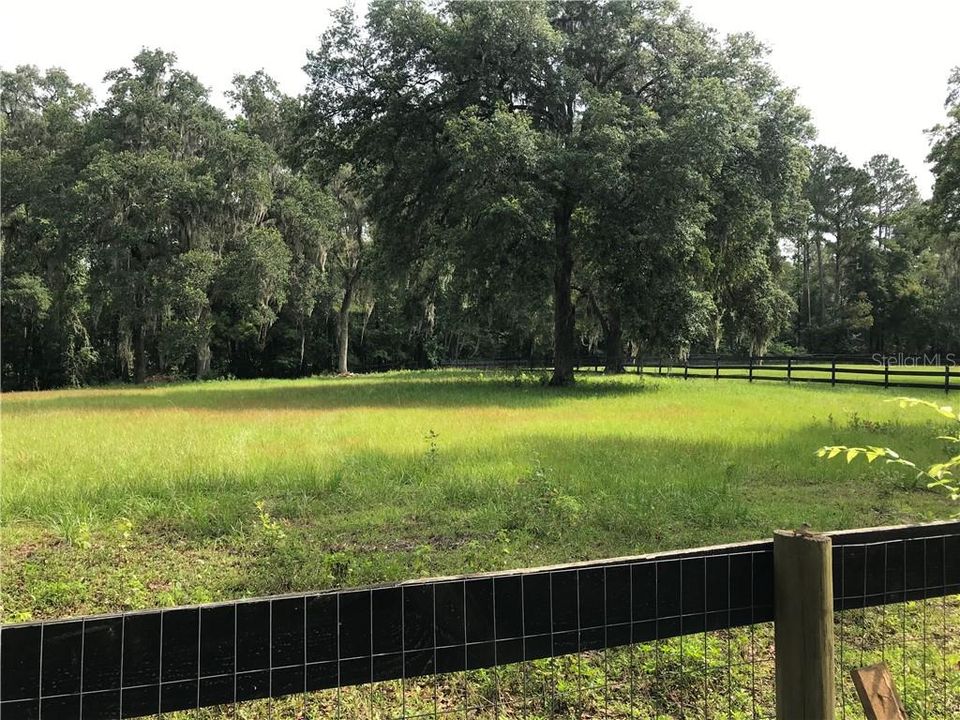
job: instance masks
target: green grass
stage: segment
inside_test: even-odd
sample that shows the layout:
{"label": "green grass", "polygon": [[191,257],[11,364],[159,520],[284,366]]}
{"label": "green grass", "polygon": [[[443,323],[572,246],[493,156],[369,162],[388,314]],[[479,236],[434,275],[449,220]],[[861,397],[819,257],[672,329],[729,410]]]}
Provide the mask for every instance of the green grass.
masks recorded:
{"label": "green grass", "polygon": [[[943,456],[945,421],[919,410],[901,410],[882,389],[583,375],[575,388],[548,389],[535,376],[461,371],[282,381],[243,381],[3,395],[0,594],[3,622],[169,605],[586,559],[767,537],[776,528],[809,524],[832,529],[945,518],[956,509],[896,467],[816,460],[815,449],[831,443],[888,445],[923,463]],[[388,683],[240,707],[238,717],[364,717],[473,706],[499,709],[500,717],[696,717],[703,704],[745,718],[772,705],[771,629],[769,625],[536,663],[407,683]],[[911,712],[921,713],[924,694],[950,701],[928,717],[949,717],[960,708],[960,674],[946,671],[960,660],[960,641],[951,630],[960,618],[960,600],[952,597],[930,615],[920,602],[846,618],[848,638],[863,637],[866,650],[841,659],[840,669],[879,658],[877,648],[887,643],[886,658],[902,672]],[[931,631],[947,649],[943,657],[933,644],[896,645],[905,628],[912,638]],[[847,680],[846,717],[860,717]],[[911,394],[942,400],[942,393],[920,390]],[[219,710],[204,710],[198,717],[226,717]]]}
{"label": "green grass", "polygon": [[575,388],[559,390],[541,386],[536,378],[476,372],[430,372],[289,381],[262,380],[3,395],[2,590],[3,618],[45,617],[363,583],[427,575],[525,566],[766,537],[776,528],[806,523],[830,529],[942,518],[953,510],[943,496],[919,488],[900,468],[819,462],[812,453],[823,444],[883,444],[923,461],[942,455],[943,443],[931,438],[944,428],[932,415],[883,402],[894,394],[875,390],[583,375]]}

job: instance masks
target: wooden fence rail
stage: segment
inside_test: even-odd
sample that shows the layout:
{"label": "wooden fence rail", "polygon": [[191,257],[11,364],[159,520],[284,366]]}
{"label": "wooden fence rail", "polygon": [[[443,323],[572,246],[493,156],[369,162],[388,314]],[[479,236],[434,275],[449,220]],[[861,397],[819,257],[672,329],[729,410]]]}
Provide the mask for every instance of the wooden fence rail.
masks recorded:
{"label": "wooden fence rail", "polygon": [[[960,364],[950,361],[937,365],[898,365],[890,362],[852,356],[806,356],[723,358],[709,357],[634,359],[626,368],[645,375],[670,376],[685,378],[742,379],[752,382],[761,380],[768,381],[803,382],[889,387],[941,389],[945,392],[960,389]],[[592,359],[580,365],[603,370],[603,361]]]}

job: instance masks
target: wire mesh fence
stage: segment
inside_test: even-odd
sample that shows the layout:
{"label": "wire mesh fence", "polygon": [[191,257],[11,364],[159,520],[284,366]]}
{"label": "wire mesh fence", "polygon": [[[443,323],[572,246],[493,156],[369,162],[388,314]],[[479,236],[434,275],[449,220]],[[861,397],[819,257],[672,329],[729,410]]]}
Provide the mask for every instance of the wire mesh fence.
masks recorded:
{"label": "wire mesh fence", "polygon": [[[3,627],[0,636],[0,712],[3,718],[325,718],[775,718],[772,542],[759,542],[525,571],[411,582],[399,585]],[[891,667],[910,718],[956,718],[960,710],[960,522],[834,534],[833,558],[838,718],[864,718],[848,675],[851,669],[883,660]]]}
{"label": "wire mesh fence", "polygon": [[948,535],[894,541],[872,538],[860,543],[856,535],[851,535],[847,543],[834,548],[835,633],[837,653],[837,684],[838,717],[859,719],[865,717],[849,674],[851,669],[884,662],[890,669],[909,718],[960,718],[960,587],[956,587],[956,574],[960,561],[960,546],[955,535]]}

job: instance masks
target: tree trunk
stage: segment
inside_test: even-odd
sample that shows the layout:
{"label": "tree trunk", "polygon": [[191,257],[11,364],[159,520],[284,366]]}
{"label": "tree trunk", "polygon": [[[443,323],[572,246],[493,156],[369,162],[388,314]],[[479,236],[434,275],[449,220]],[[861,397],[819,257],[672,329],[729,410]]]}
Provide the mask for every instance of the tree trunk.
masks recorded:
{"label": "tree trunk", "polygon": [[822,328],[825,318],[824,278],[822,244],[822,238],[817,241],[817,260],[818,282],[819,323]]}
{"label": "tree trunk", "polygon": [[299,324],[300,341],[299,358],[299,369],[298,374],[302,376],[304,371],[305,350],[306,332],[306,322],[302,319]]}
{"label": "tree trunk", "polygon": [[137,321],[134,325],[132,332],[134,359],[134,382],[138,384],[144,383],[146,378],[146,370],[147,358],[145,348],[145,333],[142,321]]}
{"label": "tree trunk", "polygon": [[605,374],[620,374],[625,372],[624,361],[624,352],[621,322],[619,312],[614,310],[608,319],[604,341],[606,362],[605,369]]}
{"label": "tree trunk", "polygon": [[842,262],[840,238],[839,230],[836,232],[835,255],[835,267],[834,290],[835,294],[833,306],[835,310],[845,305],[841,293],[842,283],[841,274]]}
{"label": "tree trunk", "polygon": [[810,273],[809,240],[805,240],[803,250],[803,279],[805,291],[805,295],[807,310],[807,323],[808,331],[812,323],[811,290]]}
{"label": "tree trunk", "polygon": [[718,310],[715,316],[711,333],[711,337],[713,348],[715,353],[719,353],[719,351],[723,337],[723,327],[724,311]]}
{"label": "tree trunk", "polygon": [[348,279],[346,283],[338,320],[338,370],[339,374],[344,375],[348,374],[349,312],[352,301],[353,287],[353,283],[352,279]]}
{"label": "tree trunk", "polygon": [[[197,342],[197,352],[196,375],[197,379],[204,379],[209,375],[212,357],[209,334],[205,331],[203,337]],[[210,309],[206,305],[201,311],[199,323],[202,327],[206,327],[209,317]]]}
{"label": "tree trunk", "polygon": [[209,374],[211,365],[212,355],[209,340],[205,338],[198,344],[197,353],[197,362],[196,371],[197,379],[205,379]]}
{"label": "tree trunk", "polygon": [[576,359],[575,310],[572,299],[572,279],[573,263],[571,229],[570,225],[573,207],[565,203],[556,208],[554,214],[554,224],[556,248],[556,262],[554,274],[554,370],[550,384],[555,387],[574,383],[574,371]]}

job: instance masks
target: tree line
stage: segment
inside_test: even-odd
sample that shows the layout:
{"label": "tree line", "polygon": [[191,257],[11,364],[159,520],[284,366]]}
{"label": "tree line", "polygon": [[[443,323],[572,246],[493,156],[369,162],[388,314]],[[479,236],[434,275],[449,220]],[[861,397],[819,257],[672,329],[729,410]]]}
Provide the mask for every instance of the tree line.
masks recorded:
{"label": "tree line", "polygon": [[376,0],[362,19],[343,7],[306,59],[307,91],[291,98],[263,71],[234,77],[227,114],[213,105],[207,88],[165,51],[144,49],[129,66],[108,73],[104,102],[61,70],[22,66],[2,73],[2,384],[6,390],[164,377],[287,376],[387,365],[429,366],[443,358],[506,355],[554,362],[554,384],[570,383],[578,355],[599,348],[615,372],[632,353],[812,351],[920,351],[960,347],[960,69],[948,81],[947,120],[931,132],[934,196],[925,202],[901,162],[882,154],[857,168],[837,150],[816,145],[809,115],[769,66],[764,48],[749,34],[721,38],[671,2],[408,2]]}

